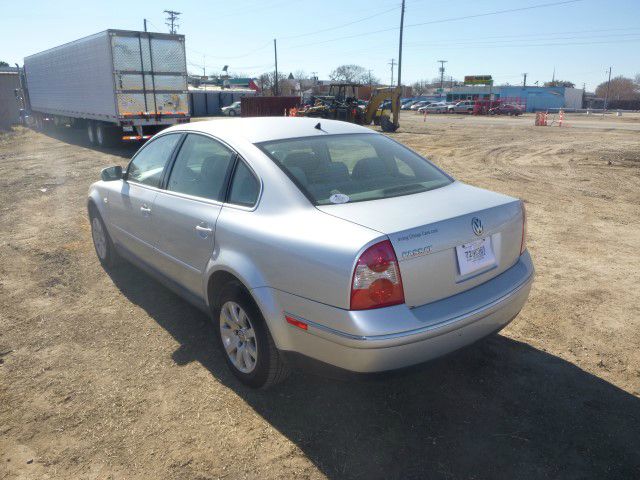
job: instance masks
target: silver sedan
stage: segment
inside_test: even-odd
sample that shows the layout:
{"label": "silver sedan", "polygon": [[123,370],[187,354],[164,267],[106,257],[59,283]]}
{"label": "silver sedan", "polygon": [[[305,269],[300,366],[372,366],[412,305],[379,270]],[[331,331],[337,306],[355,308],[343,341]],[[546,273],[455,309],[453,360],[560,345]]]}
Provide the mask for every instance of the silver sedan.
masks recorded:
{"label": "silver sedan", "polygon": [[88,209],[96,252],[105,268],[115,268],[122,257],[146,270],[214,318],[219,345],[233,374],[252,387],[266,387],[284,379],[291,366],[310,363],[355,372],[377,372],[401,368],[439,357],[502,329],[519,313],[528,296],[535,272],[526,247],[525,209],[521,200],[464,184],[398,142],[369,129],[344,122],[303,118],[248,118],[177,125],[159,133],[138,151],[126,168],[110,167],[102,171],[102,179],[89,188]]}

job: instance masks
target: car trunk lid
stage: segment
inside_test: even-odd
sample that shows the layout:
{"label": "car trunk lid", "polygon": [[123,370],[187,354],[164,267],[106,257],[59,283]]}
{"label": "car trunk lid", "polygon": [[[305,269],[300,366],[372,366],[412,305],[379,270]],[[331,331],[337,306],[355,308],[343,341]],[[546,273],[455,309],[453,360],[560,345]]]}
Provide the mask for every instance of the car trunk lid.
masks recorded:
{"label": "car trunk lid", "polygon": [[372,201],[322,206],[316,207],[326,213],[375,230],[388,236],[398,257],[407,306],[414,307],[454,295],[485,282],[503,272],[517,262],[519,258],[522,232],[522,214],[520,201],[515,198],[470,186],[460,182],[455,182],[447,186],[422,193]]}

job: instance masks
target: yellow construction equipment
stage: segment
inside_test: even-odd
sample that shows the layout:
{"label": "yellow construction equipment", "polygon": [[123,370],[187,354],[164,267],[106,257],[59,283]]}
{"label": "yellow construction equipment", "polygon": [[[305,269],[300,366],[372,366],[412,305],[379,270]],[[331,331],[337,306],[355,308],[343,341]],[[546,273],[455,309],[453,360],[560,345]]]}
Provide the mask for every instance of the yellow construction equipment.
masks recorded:
{"label": "yellow construction equipment", "polygon": [[386,132],[395,132],[399,126],[399,118],[401,87],[385,87],[373,89],[370,100],[364,107],[358,104],[356,93],[357,84],[345,83],[336,83],[330,85],[329,95],[316,97],[314,105],[297,111],[296,115],[301,116],[334,119],[365,125],[369,125],[373,122]]}

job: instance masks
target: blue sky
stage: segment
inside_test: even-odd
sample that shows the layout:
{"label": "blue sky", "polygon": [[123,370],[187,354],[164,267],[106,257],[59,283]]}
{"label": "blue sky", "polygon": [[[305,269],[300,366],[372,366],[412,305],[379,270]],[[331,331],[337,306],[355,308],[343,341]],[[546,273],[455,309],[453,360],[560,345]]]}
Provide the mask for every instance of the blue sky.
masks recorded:
{"label": "blue sky", "polygon": [[[249,0],[238,2],[176,0],[172,1],[56,1],[30,0],[26,2],[6,2],[3,6],[3,27],[0,32],[0,60],[21,64],[24,56],[109,28],[142,29],[143,18],[148,18],[151,31],[166,31],[163,10],[170,8],[182,12],[179,33],[185,33],[189,70],[200,74],[204,64],[208,74],[217,74],[226,63],[231,71],[255,75],[273,69],[273,37],[278,39],[279,70],[285,73],[301,70],[326,78],[337,65],[348,63],[360,64],[387,83],[390,79],[390,59],[398,57],[398,31],[401,0],[314,0]],[[612,64],[614,75],[634,76],[640,72],[640,0],[575,0],[560,4],[560,0],[407,0],[402,74],[404,83],[437,77],[439,59],[447,60],[446,75],[461,79],[464,75],[491,74],[497,83],[520,84],[524,72],[528,73],[528,84],[550,80],[555,66],[556,78],[570,80],[591,90],[606,78],[605,70]],[[462,19],[456,18],[545,5],[554,5]]]}

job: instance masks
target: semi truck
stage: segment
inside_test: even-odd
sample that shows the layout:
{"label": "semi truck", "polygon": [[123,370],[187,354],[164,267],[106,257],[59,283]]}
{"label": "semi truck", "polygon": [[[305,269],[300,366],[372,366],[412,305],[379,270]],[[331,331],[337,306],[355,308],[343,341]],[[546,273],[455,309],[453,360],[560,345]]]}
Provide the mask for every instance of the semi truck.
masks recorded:
{"label": "semi truck", "polygon": [[20,91],[16,92],[21,104],[21,118],[24,123],[37,129],[44,129],[53,126],[67,126],[84,129],[87,141],[98,146],[107,146],[120,141],[136,141],[145,140],[162,129],[177,123],[185,123],[190,121],[186,68],[185,39],[183,35],[110,29],[27,57],[20,72]]}

